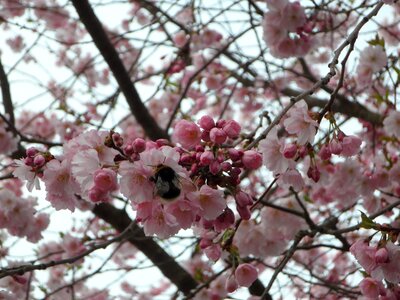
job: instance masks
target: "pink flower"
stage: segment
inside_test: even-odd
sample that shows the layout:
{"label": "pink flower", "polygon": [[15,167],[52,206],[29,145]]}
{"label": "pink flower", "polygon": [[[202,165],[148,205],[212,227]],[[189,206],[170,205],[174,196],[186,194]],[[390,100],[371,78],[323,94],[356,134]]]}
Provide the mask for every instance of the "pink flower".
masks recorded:
{"label": "pink flower", "polygon": [[383,122],[384,128],[387,134],[391,136],[395,136],[396,138],[400,139],[400,112],[395,110],[392,110],[384,120]]}
{"label": "pink flower", "polygon": [[201,133],[199,128],[195,123],[185,120],[180,120],[175,126],[173,134],[173,140],[176,142],[180,143],[183,147],[188,149],[192,148],[198,144],[200,144],[199,143],[201,139]]}
{"label": "pink flower", "polygon": [[262,157],[260,153],[256,151],[252,150],[247,150],[249,151],[245,151],[242,157],[242,162],[245,168],[252,170],[258,169],[262,164]]}
{"label": "pink flower", "polygon": [[190,193],[187,195],[188,199],[192,201],[200,207],[199,215],[208,220],[212,220],[218,217],[223,212],[226,207],[226,202],[224,198],[224,193],[220,190],[214,189],[207,185],[203,185],[199,191]]}
{"label": "pink flower", "polygon": [[269,170],[275,173],[281,173],[286,171],[290,164],[294,164],[283,155],[284,145],[283,141],[279,140],[277,136],[277,129],[273,128],[268,135],[266,139],[261,141],[259,144],[259,149],[263,156],[263,162]]}
{"label": "pink flower", "polygon": [[373,73],[381,70],[387,63],[387,58],[386,54],[384,50],[381,46],[377,45],[378,46],[369,46],[362,51],[360,56],[359,63],[367,67],[368,68],[370,68]]}
{"label": "pink flower", "polygon": [[350,247],[350,252],[352,253],[363,268],[370,274],[375,267],[375,256],[376,250],[374,247],[370,247],[368,243],[361,239],[357,241]]}
{"label": "pink flower", "polygon": [[120,186],[121,193],[127,198],[136,203],[141,203],[153,199],[154,187],[152,183],[149,179],[153,174],[151,166],[144,165],[142,161],[138,161],[133,163],[126,161],[122,161],[119,166],[119,174],[121,175]]}
{"label": "pink flower", "polygon": [[298,139],[298,144],[303,145],[307,143],[307,142],[312,143],[314,139],[316,132],[316,128],[318,127],[318,123],[313,119],[309,115],[308,107],[305,101],[300,101],[293,106],[288,112],[288,116],[283,123],[286,130],[289,134],[293,134],[297,135]]}
{"label": "pink flower", "polygon": [[362,295],[368,298],[373,299],[378,299],[380,294],[381,294],[381,290],[384,290],[382,283],[372,278],[368,277],[362,280],[359,284]]}
{"label": "pink flower", "polygon": [[47,194],[46,199],[51,202],[52,206],[57,210],[64,209],[68,209],[74,212],[76,204],[76,198],[75,194],[81,193],[80,192],[79,186],[73,177],[71,173],[71,167],[70,163],[66,159],[61,162],[55,159],[54,159],[46,164],[43,175],[42,179],[45,184]]}
{"label": "pink flower", "polygon": [[303,188],[305,184],[302,176],[298,170],[296,169],[290,169],[285,172],[279,177],[279,180],[283,186],[291,186],[296,191],[301,191]]}
{"label": "pink flower", "polygon": [[235,277],[237,282],[239,286],[246,287],[250,287],[253,282],[258,278],[258,272],[256,268],[252,265],[247,263],[243,263],[238,266],[235,271]]}
{"label": "pink flower", "polygon": [[355,136],[345,136],[342,142],[342,150],[341,155],[347,157],[352,156],[358,153],[359,152],[362,141],[359,137]]}
{"label": "pink flower", "polygon": [[293,2],[286,5],[282,13],[285,21],[281,25],[285,26],[287,30],[291,31],[292,32],[296,32],[297,28],[303,26],[306,21],[306,16],[304,10],[304,9],[299,2]]}
{"label": "pink flower", "polygon": [[94,187],[105,193],[114,191],[118,189],[117,177],[115,172],[113,170],[103,168],[105,169],[99,169],[95,171],[93,175],[94,179]]}
{"label": "pink flower", "polygon": [[161,205],[157,203],[148,202],[144,202],[137,206],[137,218],[143,222],[144,231],[147,236],[157,235],[160,238],[167,238],[177,233],[180,228],[175,217],[171,214],[163,209]]}

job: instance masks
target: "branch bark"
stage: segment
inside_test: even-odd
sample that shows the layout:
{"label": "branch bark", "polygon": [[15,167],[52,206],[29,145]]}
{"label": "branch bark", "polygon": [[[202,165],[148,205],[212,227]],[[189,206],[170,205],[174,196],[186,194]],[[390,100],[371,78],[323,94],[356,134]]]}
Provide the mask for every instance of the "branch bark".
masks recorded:
{"label": "branch bark", "polygon": [[154,140],[156,139],[163,138],[168,139],[168,135],[163,129],[159,127],[157,123],[150,114],[148,110],[141,100],[137,91],[115,48],[110,41],[100,21],[95,14],[90,4],[87,0],[71,0],[72,3],[86,29],[92,38],[96,46],[110,68],[121,90],[124,95],[132,113],[138,122],[143,128],[149,138]]}

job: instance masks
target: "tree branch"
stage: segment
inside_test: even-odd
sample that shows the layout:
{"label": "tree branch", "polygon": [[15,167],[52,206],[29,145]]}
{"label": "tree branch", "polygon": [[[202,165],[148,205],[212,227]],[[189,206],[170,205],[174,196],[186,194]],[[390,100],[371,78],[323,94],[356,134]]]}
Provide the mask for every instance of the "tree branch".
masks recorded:
{"label": "tree branch", "polygon": [[163,138],[168,139],[167,133],[159,127],[157,123],[150,114],[148,110],[141,100],[139,95],[131,80],[131,79],[122,62],[115,48],[110,41],[100,21],[95,14],[88,0],[73,0],[71,1],[87,31],[89,33],[98,49],[110,68],[120,88],[126,99],[131,111],[150,139],[156,139]]}

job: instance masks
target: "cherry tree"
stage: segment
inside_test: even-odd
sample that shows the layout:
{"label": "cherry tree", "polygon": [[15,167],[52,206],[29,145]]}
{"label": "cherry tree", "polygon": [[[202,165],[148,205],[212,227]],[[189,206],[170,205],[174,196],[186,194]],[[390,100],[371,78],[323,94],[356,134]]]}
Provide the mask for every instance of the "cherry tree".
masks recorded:
{"label": "cherry tree", "polygon": [[400,5],[393,0],[333,1],[313,0],[183,1],[121,0],[0,0],[1,47],[0,64],[1,111],[0,118],[1,187],[0,192],[0,299],[389,299],[400,299],[400,213],[400,114],[397,103],[397,89],[400,83],[400,68],[397,49],[400,39]]}

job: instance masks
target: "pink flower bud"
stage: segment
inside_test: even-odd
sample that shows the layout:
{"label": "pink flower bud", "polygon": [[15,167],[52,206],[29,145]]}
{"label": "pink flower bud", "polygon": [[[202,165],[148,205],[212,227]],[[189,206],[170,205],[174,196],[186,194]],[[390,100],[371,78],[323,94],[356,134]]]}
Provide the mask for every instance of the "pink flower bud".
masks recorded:
{"label": "pink flower bud", "polygon": [[334,139],[330,141],[329,148],[332,154],[338,155],[342,152],[343,148],[342,144],[338,141],[338,140]]}
{"label": "pink flower bud", "polygon": [[225,126],[226,122],[226,120],[220,119],[222,120],[218,120],[216,123],[216,127],[221,128],[223,128]]}
{"label": "pink flower bud", "polygon": [[184,46],[186,43],[188,39],[188,38],[185,32],[183,31],[178,31],[173,37],[173,41],[176,45],[176,46],[180,48]]}
{"label": "pink flower bud", "polygon": [[202,239],[201,239],[199,244],[200,248],[200,249],[204,249],[212,245],[212,240],[204,238]]}
{"label": "pink flower bud", "polygon": [[321,148],[318,154],[321,159],[324,160],[329,160],[332,154],[330,149],[328,145],[324,144]]}
{"label": "pink flower bud", "polygon": [[286,144],[283,151],[283,156],[288,159],[291,159],[296,155],[297,151],[297,145],[295,144]]}
{"label": "pink flower bud", "polygon": [[258,272],[256,268],[252,265],[247,263],[243,263],[238,266],[235,271],[235,275],[236,281],[237,282],[239,286],[246,287],[250,287],[253,282],[258,278]]}
{"label": "pink flower bud", "polygon": [[246,193],[242,191],[239,191],[235,196],[235,200],[237,204],[238,205],[244,207],[252,204],[253,202],[253,198],[252,200],[251,196]]}
{"label": "pink flower bud", "polygon": [[206,116],[202,116],[198,122],[201,128],[207,131],[209,131],[213,128],[215,127],[215,123],[213,119],[209,116],[205,115]]}
{"label": "pink flower bud", "polygon": [[29,157],[34,157],[36,154],[37,153],[39,152],[36,148],[32,147],[28,148],[26,151],[26,155]]}
{"label": "pink flower bud", "polygon": [[206,151],[202,153],[200,157],[200,163],[205,166],[209,165],[214,159],[214,154],[210,151]]}
{"label": "pink flower bud", "polygon": [[381,264],[386,263],[389,261],[389,257],[388,250],[385,248],[381,248],[377,250],[374,257],[377,264]]}
{"label": "pink flower bud", "polygon": [[185,148],[189,149],[194,147],[200,142],[201,138],[201,133],[200,129],[195,123],[185,120],[180,120],[175,126],[173,134],[173,137],[172,137],[174,141],[179,143]]}
{"label": "pink flower bud", "polygon": [[229,148],[228,150],[228,154],[230,158],[233,162],[238,160],[241,159],[242,155],[243,155],[243,151],[240,151],[233,148]]}
{"label": "pink flower bud", "polygon": [[245,151],[242,158],[242,162],[245,168],[252,170],[258,169],[262,164],[262,155],[256,151],[252,150],[247,150],[249,151]]}
{"label": "pink flower bud", "polygon": [[218,261],[221,256],[222,252],[221,247],[217,244],[212,244],[212,245],[204,250],[205,253],[207,257],[211,260],[215,262]]}
{"label": "pink flower bud", "polygon": [[94,180],[94,187],[99,190],[103,192],[107,192],[116,190],[118,187],[117,181],[117,177],[116,173],[112,170],[108,169],[100,169],[95,171],[93,176]]}
{"label": "pink flower bud", "polygon": [[44,165],[46,161],[43,155],[39,154],[40,155],[36,155],[34,158],[34,162],[33,160],[34,165],[38,166],[40,167]]}
{"label": "pink flower bud", "polygon": [[343,141],[343,140],[346,135],[341,131],[339,131],[337,135],[338,140],[341,142]]}
{"label": "pink flower bud", "polygon": [[101,202],[106,202],[109,200],[104,192],[104,191],[101,190],[95,187],[93,187],[89,190],[88,194],[89,200],[96,203]]}
{"label": "pink flower bud", "polygon": [[205,131],[201,132],[201,138],[203,141],[208,142],[210,141],[210,132],[208,131]]}
{"label": "pink flower bud", "polygon": [[136,138],[132,143],[132,147],[135,152],[140,153],[144,151],[145,151],[146,147],[146,141],[140,138]]}
{"label": "pink flower bud", "polygon": [[320,172],[316,166],[310,166],[307,172],[307,176],[313,180],[314,182],[318,182],[320,178]]}
{"label": "pink flower bud", "polygon": [[217,218],[214,222],[214,227],[215,231],[220,232],[228,228],[232,225],[233,225],[235,221],[235,217],[233,212],[230,208],[226,208],[224,212],[219,216]]}
{"label": "pink flower bud", "polygon": [[241,130],[241,126],[237,122],[233,120],[228,120],[224,125],[222,129],[223,129],[229,138],[234,139],[238,138]]}
{"label": "pink flower bud", "polygon": [[229,162],[223,162],[222,161],[221,166],[222,171],[227,172],[231,170],[232,166]]}
{"label": "pink flower bud", "polygon": [[210,134],[210,140],[216,144],[223,144],[226,140],[227,136],[225,132],[221,129],[215,127],[211,129]]}
{"label": "pink flower bud", "polygon": [[232,293],[237,290],[238,286],[238,285],[234,277],[235,276],[229,276],[226,280],[225,284],[225,288],[228,293]]}
{"label": "pink flower bud", "polygon": [[133,149],[132,145],[128,145],[126,146],[125,146],[123,150],[124,150],[124,153],[128,156],[129,156],[134,153],[134,149]]}
{"label": "pink flower bud", "polygon": [[244,207],[238,205],[237,204],[236,209],[240,216],[243,220],[249,220],[251,217],[251,212],[248,206],[244,206]]}
{"label": "pink flower bud", "polygon": [[211,174],[215,175],[219,173],[221,169],[221,166],[219,162],[215,160],[210,163],[209,168]]}

